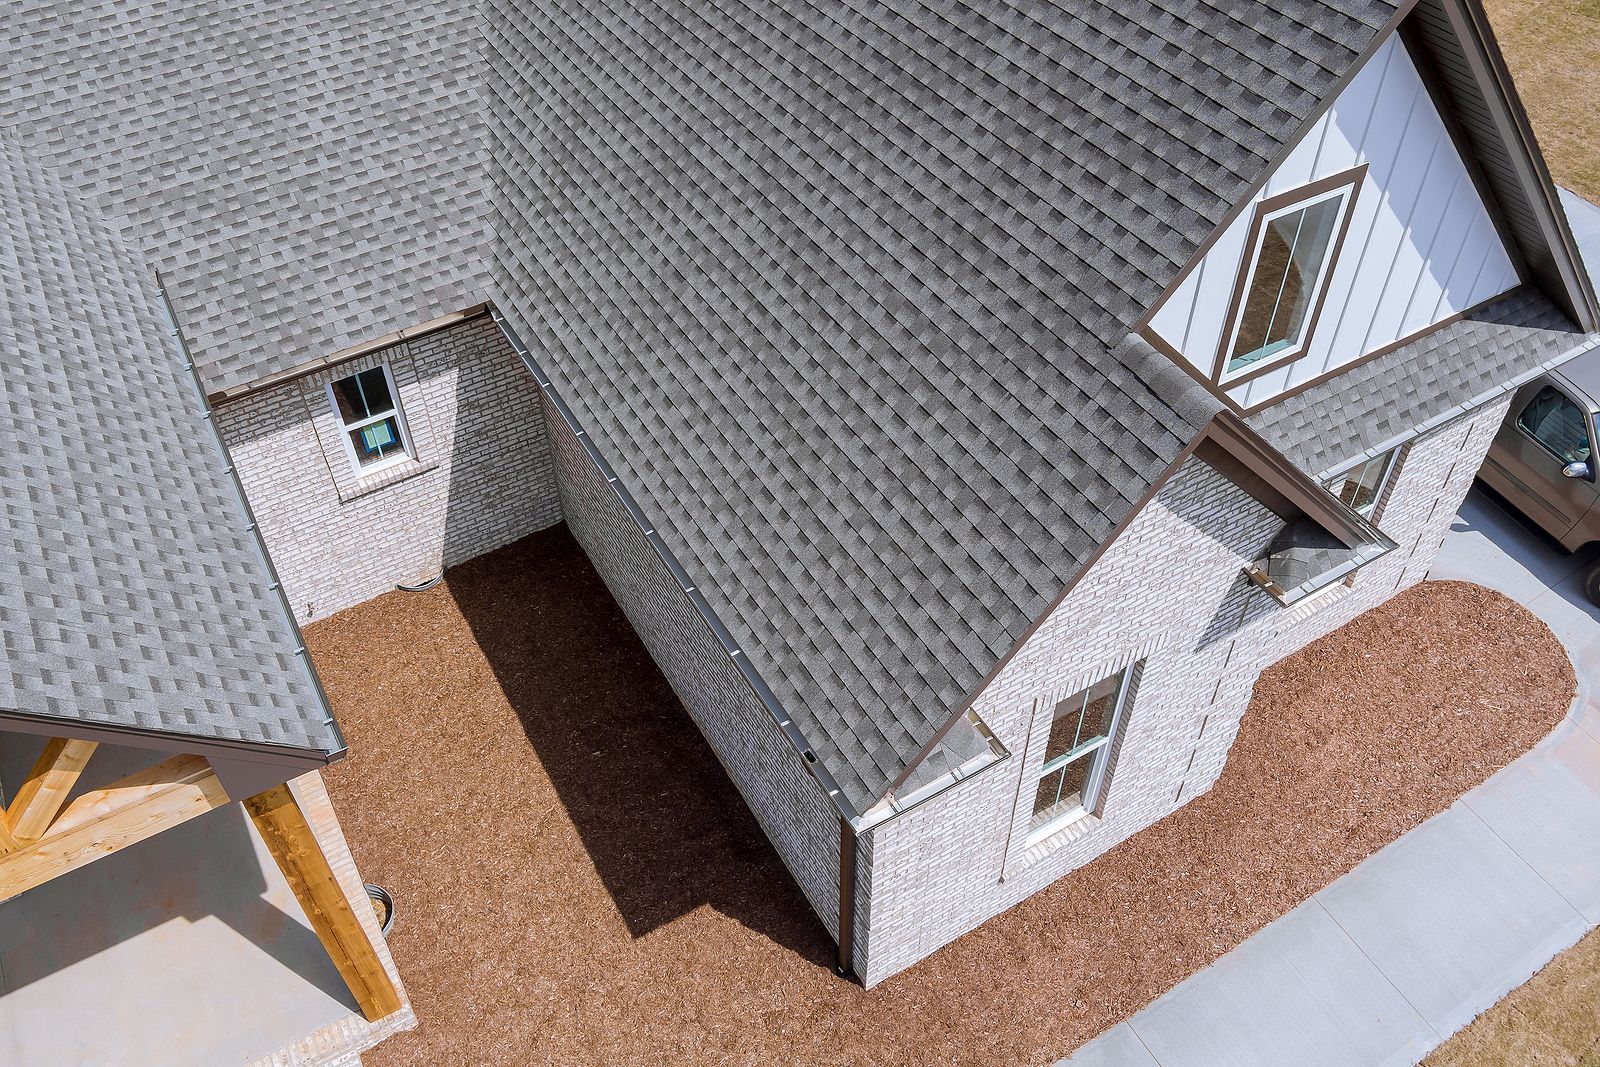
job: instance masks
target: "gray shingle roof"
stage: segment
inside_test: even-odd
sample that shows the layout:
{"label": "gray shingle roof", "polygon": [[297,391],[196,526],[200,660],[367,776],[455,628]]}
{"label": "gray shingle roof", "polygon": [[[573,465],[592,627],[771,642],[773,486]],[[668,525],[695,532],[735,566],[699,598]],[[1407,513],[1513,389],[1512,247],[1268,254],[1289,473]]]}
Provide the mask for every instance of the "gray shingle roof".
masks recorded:
{"label": "gray shingle roof", "polygon": [[123,220],[135,246],[162,271],[210,391],[216,391],[481,301],[487,238],[482,119],[476,86],[483,46],[475,0],[281,0],[242,4],[217,0],[7,0],[0,38],[0,132],[41,164],[55,167],[95,201],[105,217]]}
{"label": "gray shingle roof", "polygon": [[1453,324],[1250,416],[1246,421],[1307,473],[1320,474],[1379,445],[1385,443],[1571,349],[1585,337],[1546,296],[1528,287],[1520,287]]}
{"label": "gray shingle roof", "polygon": [[192,385],[156,308],[152,278],[112,228],[54,176],[0,140],[0,425],[5,428],[5,463],[0,466],[0,526],[8,543],[0,578],[0,629],[5,641],[5,671],[0,676],[0,709],[82,722],[331,751],[341,747],[323,702],[295,648],[291,626],[267,579]]}
{"label": "gray shingle roof", "polygon": [[[1544,294],[1524,286],[1484,306],[1462,320],[1261,411],[1247,419],[1255,429],[1310,474],[1319,474],[1418,427],[1456,406],[1468,402],[1555,357],[1570,354],[1587,338]],[[1564,189],[1560,197],[1590,276],[1600,277],[1600,208]]]}
{"label": "gray shingle roof", "polygon": [[506,220],[494,252],[492,292],[608,458],[858,809],[877,798],[1072,578],[1209,415],[1213,401],[1128,331],[1395,13],[1384,0],[1195,3],[975,0],[962,4],[490,0],[488,93],[496,216]]}

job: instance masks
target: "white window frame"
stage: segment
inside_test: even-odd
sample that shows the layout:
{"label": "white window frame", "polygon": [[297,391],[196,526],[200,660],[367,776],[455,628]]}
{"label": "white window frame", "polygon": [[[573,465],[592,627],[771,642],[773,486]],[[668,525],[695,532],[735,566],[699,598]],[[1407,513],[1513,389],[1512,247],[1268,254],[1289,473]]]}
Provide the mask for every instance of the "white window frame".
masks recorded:
{"label": "white window frame", "polygon": [[[1047,776],[1080,759],[1089,759],[1093,761],[1086,776],[1079,807],[1060,813],[1038,826],[1029,828],[1025,847],[1034,847],[1065,827],[1097,811],[1102,799],[1102,791],[1113,745],[1118,739],[1122,719],[1127,706],[1134,678],[1141,665],[1136,662],[1123,667],[1111,716],[1104,734],[1046,762],[1032,778],[1035,791],[1039,782]],[[1105,677],[1083,687],[1081,691],[1086,704],[1089,694]],[[1045,735],[1047,739],[1055,721],[1055,709],[1053,706]],[[1028,817],[1030,824],[1037,810],[1030,807]]]}
{"label": "white window frame", "polygon": [[[340,409],[334,387],[338,382],[364,374],[375,368],[369,367],[332,378],[325,385],[326,396],[338,427],[344,452],[356,478],[366,478],[415,458],[413,443],[394,376],[387,361],[376,364],[376,368],[382,371],[394,406],[390,409],[347,423]],[[385,420],[391,417],[395,419],[400,435],[401,451],[376,463],[362,465],[351,438],[353,432]]]}
{"label": "white window frame", "polygon": [[[1239,302],[1231,323],[1225,347],[1219,384],[1225,384],[1261,371],[1265,368],[1289,362],[1304,354],[1316,325],[1318,307],[1339,256],[1340,246],[1357,185],[1352,182],[1287,205],[1261,216],[1257,223],[1254,243],[1248,250],[1249,270],[1239,291]],[[1270,355],[1234,368],[1230,367],[1243,325],[1261,254],[1270,224],[1278,218],[1308,209],[1331,199],[1341,200],[1333,225],[1332,236],[1307,303],[1308,317],[1295,344]]]}

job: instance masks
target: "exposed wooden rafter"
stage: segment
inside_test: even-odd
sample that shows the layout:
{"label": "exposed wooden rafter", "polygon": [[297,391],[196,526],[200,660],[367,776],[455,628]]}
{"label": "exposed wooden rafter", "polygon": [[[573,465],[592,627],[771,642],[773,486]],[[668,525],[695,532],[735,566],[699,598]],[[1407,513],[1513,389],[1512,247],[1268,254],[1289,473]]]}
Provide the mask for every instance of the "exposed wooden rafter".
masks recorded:
{"label": "exposed wooden rafter", "polygon": [[5,813],[11,834],[18,845],[27,845],[43,837],[62,808],[97,745],[94,741],[58,737],[50,739],[15,794]]}
{"label": "exposed wooden rafter", "polygon": [[[6,811],[0,811],[0,902],[231,802],[214,769],[203,756],[183,753],[65,803],[96,743],[58,739],[51,742]],[[295,795],[286,784],[277,784],[244,801],[245,808],[325,948],[368,1020],[376,1021],[402,1009],[402,996],[383,964],[368,929],[356,913]]]}
{"label": "exposed wooden rafter", "polygon": [[229,799],[204,757],[185,755],[174,757],[102,789],[87,792],[73,801],[35,842],[19,842],[19,847],[0,858],[0,902],[227,803]]}

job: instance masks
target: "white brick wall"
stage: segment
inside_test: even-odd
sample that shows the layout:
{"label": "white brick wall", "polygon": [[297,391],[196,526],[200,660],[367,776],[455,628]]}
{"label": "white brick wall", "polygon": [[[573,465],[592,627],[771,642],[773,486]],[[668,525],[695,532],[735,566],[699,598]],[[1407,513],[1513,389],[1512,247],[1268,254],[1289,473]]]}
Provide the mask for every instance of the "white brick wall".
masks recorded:
{"label": "white brick wall", "polygon": [[837,812],[814,776],[750,686],[562,418],[547,402],[546,410],[564,512],[570,529],[628,618],[631,625],[705,737],[826,928],[835,937],[838,928],[839,828]]}
{"label": "white brick wall", "polygon": [[[1503,404],[1413,442],[1402,455],[1378,511],[1378,523],[1400,546],[1344,584],[1294,608],[1280,609],[1240,579],[1240,571],[1282,524],[1205,464],[1191,459],[1116,541],[979,698],[977,710],[1011,754],[1010,759],[862,834],[858,849],[855,948],[856,971],[869,986],[909,965],[1076,868],[1210,788],[1220,774],[1256,680],[1265,667],[1423,577],[1505,412]],[[830,932],[837,930],[838,827],[835,814],[815,781],[490,319],[485,317],[222,406],[216,415],[286,589],[301,620],[316,619],[560,521],[563,515]],[[1139,659],[1146,664],[1112,756],[1100,810],[1032,849],[1025,840],[1051,710],[1058,699]],[[388,360],[417,449],[417,460],[364,480],[350,472],[326,398],[326,381]]]}
{"label": "white brick wall", "polygon": [[[1377,514],[1378,523],[1400,546],[1344,584],[1292,609],[1278,607],[1239,578],[1240,568],[1282,523],[1198,459],[1187,463],[1083,578],[976,702],[979,713],[1011,753],[1010,759],[862,835],[863,866],[870,870],[870,913],[856,947],[857,971],[869,986],[895,973],[1068,873],[1207,790],[1219,777],[1257,678],[1265,667],[1423,578],[1505,412],[1503,403],[1416,440],[1404,452]],[[1032,849],[1025,841],[1052,708],[1059,699],[1139,658],[1147,664],[1128,710],[1097,815],[1085,818]]]}
{"label": "white brick wall", "polygon": [[[486,552],[562,519],[536,384],[494,322],[486,315],[219,406],[215,416],[291,604],[302,622],[322,617]],[[326,392],[326,382],[381,363],[389,363],[416,453],[416,459],[362,480],[350,467]]]}

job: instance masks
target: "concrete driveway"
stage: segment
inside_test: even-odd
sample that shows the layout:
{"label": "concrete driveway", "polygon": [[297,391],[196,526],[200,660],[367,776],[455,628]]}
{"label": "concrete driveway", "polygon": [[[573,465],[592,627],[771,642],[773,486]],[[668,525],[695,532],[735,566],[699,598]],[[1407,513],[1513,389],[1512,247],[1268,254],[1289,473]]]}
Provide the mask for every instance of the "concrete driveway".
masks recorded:
{"label": "concrete driveway", "polygon": [[1471,581],[1503,592],[1539,615],[1562,640],[1578,672],[1579,692],[1572,714],[1549,738],[1439,815],[1393,843],[1222,958],[1061,1062],[1072,1067],[1341,1067],[1412,1064],[1600,922],[1600,704],[1600,610],[1587,603],[1578,584],[1595,551],[1567,557],[1476,490],[1466,500],[1430,576]]}

